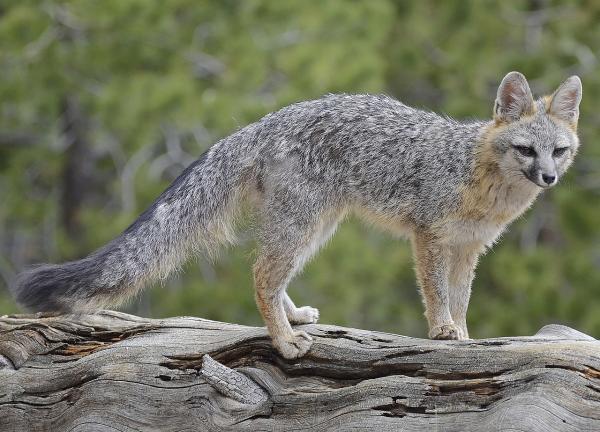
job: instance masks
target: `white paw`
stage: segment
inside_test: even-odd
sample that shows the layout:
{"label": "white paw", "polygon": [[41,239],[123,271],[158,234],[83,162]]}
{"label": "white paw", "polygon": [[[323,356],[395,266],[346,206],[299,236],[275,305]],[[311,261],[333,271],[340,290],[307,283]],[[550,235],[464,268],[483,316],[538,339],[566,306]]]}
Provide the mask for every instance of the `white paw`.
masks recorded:
{"label": "white paw", "polygon": [[293,359],[301,357],[305,355],[311,347],[313,340],[305,331],[295,331],[288,337],[280,337],[276,339],[273,339],[273,344],[279,353],[286,359]]}
{"label": "white paw", "polygon": [[468,329],[467,331],[466,327],[459,326],[459,331],[460,329],[459,336],[459,340],[474,340],[469,337]]}
{"label": "white paw", "polygon": [[317,323],[319,316],[319,310],[315,308],[308,306],[302,306],[304,307],[297,308],[292,312],[288,318],[291,324],[308,324]]}
{"label": "white paw", "polygon": [[446,340],[455,340],[464,339],[464,336],[462,336],[462,331],[458,325],[452,324],[444,324],[442,325],[433,327],[429,332],[429,336],[431,339]]}

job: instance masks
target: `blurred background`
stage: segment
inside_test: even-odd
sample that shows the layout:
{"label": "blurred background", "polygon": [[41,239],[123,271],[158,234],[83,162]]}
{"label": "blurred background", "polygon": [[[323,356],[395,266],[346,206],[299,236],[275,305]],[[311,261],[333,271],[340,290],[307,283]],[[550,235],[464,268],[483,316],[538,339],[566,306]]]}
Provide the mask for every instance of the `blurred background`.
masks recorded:
{"label": "blurred background", "polygon": [[[600,24],[600,1],[414,1],[368,0],[289,1],[103,0],[53,1],[1,0],[0,15],[0,315],[19,311],[8,293],[8,283],[20,269],[31,263],[77,260],[121,233],[186,166],[220,138],[282,106],[331,92],[386,93],[412,105],[459,118],[490,118],[498,81],[511,69],[525,73],[535,94],[551,93],[569,74],[580,74],[585,88],[580,117],[581,151],[573,168],[559,186],[543,194],[531,210],[509,230],[496,247],[481,259],[468,317],[472,337],[532,334],[547,323],[563,323],[600,337]],[[289,288],[297,304],[320,307],[323,322],[425,337],[426,323],[415,282],[409,244],[350,220]],[[262,323],[254,304],[251,273],[255,244],[244,234],[240,246],[224,251],[219,260],[192,259],[180,273],[148,290],[122,310],[150,317],[189,315],[251,325]]]}

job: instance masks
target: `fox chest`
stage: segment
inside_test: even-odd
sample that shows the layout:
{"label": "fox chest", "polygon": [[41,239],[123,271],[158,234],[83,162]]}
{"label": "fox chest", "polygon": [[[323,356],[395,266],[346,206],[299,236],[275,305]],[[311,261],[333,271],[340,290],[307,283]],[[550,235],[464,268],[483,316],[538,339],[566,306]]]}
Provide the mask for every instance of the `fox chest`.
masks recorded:
{"label": "fox chest", "polygon": [[457,212],[447,219],[447,224],[444,235],[454,243],[469,243],[473,242],[490,245],[498,238],[510,223],[526,211],[535,199],[538,191],[525,188],[501,188],[489,194],[481,195],[470,200],[463,200],[460,204]]}
{"label": "fox chest", "polygon": [[506,228],[509,223],[503,223],[487,220],[481,220],[477,221],[469,220],[455,220],[447,222],[442,231],[441,236],[447,243],[455,245],[466,244],[480,244],[489,246],[493,244],[495,240],[499,237]]}

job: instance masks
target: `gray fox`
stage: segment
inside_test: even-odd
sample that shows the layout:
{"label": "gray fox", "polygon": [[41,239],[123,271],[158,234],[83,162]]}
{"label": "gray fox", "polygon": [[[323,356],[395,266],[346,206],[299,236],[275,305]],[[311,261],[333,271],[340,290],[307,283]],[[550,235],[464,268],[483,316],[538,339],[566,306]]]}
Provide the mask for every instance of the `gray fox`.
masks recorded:
{"label": "gray fox", "polygon": [[258,255],[254,268],[256,302],[277,350],[287,359],[306,355],[313,341],[305,331],[295,331],[290,324],[315,323],[319,317],[318,310],[309,306],[297,307],[286,293],[288,282],[333,234],[339,222],[351,213],[409,238],[413,246],[417,277],[425,306],[431,339],[468,339],[466,315],[474,271],[479,255],[496,240],[508,224],[524,212],[542,190],[554,186],[572,162],[579,145],[577,127],[582,88],[579,77],[569,77],[552,95],[535,101],[524,75],[514,71],[505,76],[499,86],[491,120],[462,122],[407,106],[385,95],[328,95],[320,99],[296,103],[270,114],[219,141],[186,169],[133,224],[115,239],[83,259],[58,265],[38,265],[17,276],[13,288],[17,301],[29,309],[54,312],[87,311],[118,303],[138,292],[149,281],[167,277],[192,251],[213,251],[221,243],[234,240],[235,217],[242,202],[249,202],[261,222],[257,224]]}

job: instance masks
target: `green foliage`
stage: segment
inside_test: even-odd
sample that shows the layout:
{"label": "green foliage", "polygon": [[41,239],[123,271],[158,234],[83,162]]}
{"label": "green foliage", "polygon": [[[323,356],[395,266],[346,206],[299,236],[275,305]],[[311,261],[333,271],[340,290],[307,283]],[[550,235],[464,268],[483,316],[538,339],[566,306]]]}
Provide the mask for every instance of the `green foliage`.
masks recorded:
{"label": "green foliage", "polygon": [[[276,1],[111,0],[0,2],[0,197],[0,286],[5,286],[15,272],[30,262],[74,260],[110,240],[129,224],[184,167],[219,138],[283,105],[331,92],[386,92],[408,103],[457,117],[489,117],[498,80],[511,69],[525,72],[537,94],[551,92],[568,74],[579,73],[584,83],[580,128],[583,146],[575,166],[560,187],[548,192],[480,262],[469,317],[473,337],[531,333],[550,321],[566,323],[598,337],[600,331],[600,232],[597,219],[600,212],[600,117],[594,109],[600,93],[598,62],[600,43],[600,3],[589,1],[368,1],[331,0],[326,2]],[[292,284],[290,291],[297,303],[320,307],[322,321],[423,336],[426,330],[407,243],[351,221],[343,226],[333,240]],[[128,306],[132,312],[157,316],[185,314],[248,324],[261,323],[253,301],[251,269],[254,244],[244,239],[239,248],[227,250],[215,263],[200,257],[162,285],[154,287]],[[79,181],[84,197],[75,205],[76,227],[70,231],[64,222],[66,170],[73,146],[64,128],[65,101],[75,98],[85,119],[83,172]],[[6,289],[0,287],[0,314],[18,311]]]}

